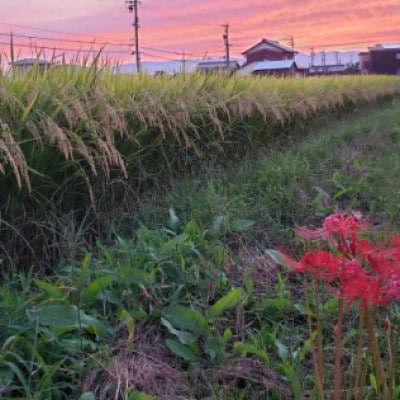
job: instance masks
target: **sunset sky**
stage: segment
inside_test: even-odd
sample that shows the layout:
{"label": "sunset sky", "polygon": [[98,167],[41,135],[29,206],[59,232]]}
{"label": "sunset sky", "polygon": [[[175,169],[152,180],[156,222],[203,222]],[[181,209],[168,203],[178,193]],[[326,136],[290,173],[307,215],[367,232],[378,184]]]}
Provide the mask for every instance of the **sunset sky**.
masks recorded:
{"label": "sunset sky", "polygon": [[[365,50],[376,43],[400,43],[400,11],[399,0],[251,0],[247,1],[217,0],[141,0],[139,7],[139,41],[142,60],[215,57],[223,57],[224,51],[222,24],[229,24],[230,55],[241,58],[241,53],[263,38],[277,40],[288,47],[292,36],[296,50],[307,53],[313,48],[315,52],[334,50]],[[27,0],[23,1],[1,0],[0,29],[0,46],[3,62],[9,57],[10,32],[13,30],[15,49],[19,57],[32,56],[38,48],[43,48],[46,56],[76,53],[80,49],[82,53],[91,47],[95,49],[106,43],[104,54],[120,62],[133,62],[135,58],[131,55],[134,35],[132,24],[134,16],[128,12],[124,0]]]}

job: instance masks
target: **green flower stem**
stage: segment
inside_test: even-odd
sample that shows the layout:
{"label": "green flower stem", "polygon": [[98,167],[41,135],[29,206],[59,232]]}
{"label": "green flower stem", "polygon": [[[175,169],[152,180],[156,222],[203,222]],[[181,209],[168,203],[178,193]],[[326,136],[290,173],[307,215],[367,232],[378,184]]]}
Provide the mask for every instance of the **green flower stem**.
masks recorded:
{"label": "green flower stem", "polygon": [[[389,379],[388,386],[388,391],[392,394],[394,390],[394,386],[392,386],[392,382],[393,372],[392,368],[394,367],[392,343],[391,334],[391,328],[389,319],[386,320],[387,326],[385,326],[385,333],[387,349],[389,360],[390,375],[388,381]],[[389,398],[392,398],[392,395],[389,395]]]}
{"label": "green flower stem", "polygon": [[324,383],[324,378],[322,350],[322,333],[320,316],[320,312],[319,289],[319,284],[318,279],[314,279],[315,287],[315,308],[317,331],[317,352],[318,368],[318,372],[320,379],[321,384],[323,387]]}
{"label": "green flower stem", "polygon": [[334,400],[340,400],[341,382],[341,365],[342,337],[343,321],[344,303],[343,299],[339,298],[338,303],[338,317],[336,326],[335,331],[335,351],[334,374],[334,391],[333,396]]}
{"label": "green flower stem", "polygon": [[311,316],[309,296],[309,290],[308,279],[307,275],[304,275],[304,284],[305,292],[306,308],[307,320],[309,333],[310,343],[310,349],[314,368],[315,378],[318,390],[319,395],[319,399],[322,400],[325,398],[324,395],[323,381],[319,373],[320,369],[319,368],[319,364],[322,363],[322,359],[318,360],[314,342],[312,325]]}
{"label": "green flower stem", "polygon": [[390,369],[390,387],[391,395],[393,395],[396,387],[396,371],[397,357],[399,345],[400,333],[400,317],[397,322],[397,329],[396,329],[393,337],[392,348],[391,360]]}
{"label": "green flower stem", "polygon": [[364,332],[365,312],[365,308],[362,308],[360,314],[358,331],[357,344],[356,358],[355,375],[353,394],[354,399],[359,399],[362,394],[362,386],[359,384],[362,379],[362,359],[363,341],[364,343],[363,336]]}
{"label": "green flower stem", "polygon": [[372,354],[371,355],[371,350],[369,345],[368,344],[365,359],[363,365],[360,381],[360,386],[361,390],[356,400],[363,400],[362,391],[362,390],[365,386],[369,360]]}
{"label": "green flower stem", "polygon": [[373,363],[375,370],[377,397],[379,399],[388,399],[388,392],[387,381],[386,383],[384,368],[378,344],[376,338],[375,333],[377,314],[377,310],[375,306],[371,306],[367,308],[367,316],[368,338],[369,345],[371,349],[371,353],[373,358]]}

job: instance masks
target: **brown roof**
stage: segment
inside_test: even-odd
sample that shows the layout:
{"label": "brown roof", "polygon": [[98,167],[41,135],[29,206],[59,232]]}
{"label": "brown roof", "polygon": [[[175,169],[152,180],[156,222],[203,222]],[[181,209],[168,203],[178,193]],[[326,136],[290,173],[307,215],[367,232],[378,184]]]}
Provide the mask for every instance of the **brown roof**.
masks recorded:
{"label": "brown roof", "polygon": [[288,47],[281,45],[279,42],[263,38],[261,41],[254,45],[250,48],[243,52],[244,55],[250,52],[262,44],[268,44],[280,50],[284,50],[283,51],[292,53],[297,54],[298,52]]}

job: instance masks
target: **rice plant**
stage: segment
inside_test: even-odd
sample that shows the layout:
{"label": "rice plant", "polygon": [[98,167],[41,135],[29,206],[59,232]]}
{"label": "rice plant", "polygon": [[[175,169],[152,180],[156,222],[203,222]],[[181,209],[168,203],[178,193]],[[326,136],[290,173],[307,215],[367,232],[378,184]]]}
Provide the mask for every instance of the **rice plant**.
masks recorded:
{"label": "rice plant", "polygon": [[[31,265],[42,259],[51,266],[50,249],[77,231],[84,232],[86,241],[91,242],[101,233],[105,215],[112,215],[115,209],[133,211],[139,195],[149,188],[166,188],[171,177],[186,171],[195,170],[211,162],[225,163],[237,160],[257,149],[301,132],[295,127],[299,120],[305,127],[316,118],[344,111],[369,102],[400,94],[400,79],[396,77],[358,76],[299,79],[229,77],[222,75],[182,74],[175,77],[128,76],[114,73],[114,69],[95,60],[93,64],[77,68],[65,65],[54,66],[44,71],[34,68],[26,73],[0,77],[0,197],[2,257],[10,264]],[[66,227],[57,223],[57,219],[63,220],[65,215],[71,215],[76,222]],[[53,253],[57,260],[64,256],[58,249]],[[16,247],[19,255],[13,254]]]}

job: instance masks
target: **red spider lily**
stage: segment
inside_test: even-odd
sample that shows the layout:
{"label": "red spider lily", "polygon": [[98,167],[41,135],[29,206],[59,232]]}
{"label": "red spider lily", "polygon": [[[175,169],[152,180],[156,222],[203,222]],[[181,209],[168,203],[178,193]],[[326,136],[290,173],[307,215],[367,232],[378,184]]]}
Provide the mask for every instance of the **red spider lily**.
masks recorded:
{"label": "red spider lily", "polygon": [[[345,217],[341,214],[334,214],[326,219],[322,229],[312,230],[297,227],[297,233],[305,239],[316,240],[318,246],[324,245],[329,251],[306,252],[299,262],[279,251],[272,253],[283,264],[298,274],[305,274],[305,297],[311,349],[315,371],[315,376],[320,398],[324,398],[323,363],[323,350],[321,338],[321,321],[319,313],[320,298],[319,294],[320,282],[324,283],[327,291],[338,299],[336,324],[334,328],[335,349],[333,398],[337,400],[341,399],[341,388],[342,382],[341,369],[343,326],[343,315],[346,307],[349,312],[352,304],[357,302],[361,310],[359,324],[355,379],[353,388],[356,399],[361,399],[360,383],[364,373],[370,364],[375,375],[378,398],[392,398],[395,382],[395,358],[393,354],[397,354],[400,325],[393,340],[390,333],[390,320],[384,325],[389,351],[389,374],[385,373],[375,327],[378,307],[389,307],[392,302],[400,299],[400,234],[390,241],[385,240],[385,244],[373,244],[359,236],[368,225],[361,221],[361,215],[355,214]],[[311,317],[309,294],[312,290],[315,296],[315,325]],[[365,365],[363,359],[364,335],[368,335]],[[316,326],[317,334],[315,342],[313,338],[313,325]],[[309,277],[315,280],[315,285],[309,285]]]}
{"label": "red spider lily", "polygon": [[335,279],[339,275],[341,267],[342,261],[339,257],[333,257],[331,253],[326,251],[320,251],[318,252],[310,252],[305,254],[302,258],[300,262],[302,266],[302,272],[313,275],[317,278],[326,281],[330,281]]}
{"label": "red spider lily", "polygon": [[400,298],[400,235],[392,240],[393,247],[388,248],[381,245],[372,245],[367,241],[359,237],[359,232],[368,226],[361,221],[361,216],[356,214],[345,217],[341,214],[335,214],[325,219],[323,228],[315,230],[310,230],[303,228],[297,228],[297,233],[304,238],[315,240],[315,239],[328,241],[333,251],[335,248],[341,255],[333,256],[331,251],[308,252],[298,262],[281,252],[277,252],[285,265],[297,273],[304,273],[324,282],[330,292],[337,297],[348,301],[348,307],[356,300],[360,301],[360,307],[364,307],[368,304],[386,306],[395,299]]}
{"label": "red spider lily", "polygon": [[360,214],[356,213],[345,218],[342,214],[336,213],[326,218],[324,222],[323,228],[315,230],[311,230],[301,227],[295,228],[298,235],[305,239],[312,240],[323,240],[328,241],[330,245],[334,245],[336,240],[338,251],[343,254],[355,254],[357,248],[358,234],[359,230],[367,227],[367,224],[362,223]]}
{"label": "red spider lily", "polygon": [[314,230],[308,229],[304,227],[301,227],[297,226],[296,229],[296,233],[301,237],[308,240],[327,240],[329,239],[329,235],[327,231],[323,228],[318,229]]}
{"label": "red spider lily", "polygon": [[306,272],[303,265],[299,262],[298,262],[286,254],[278,250],[276,252],[277,256],[278,254],[279,259],[278,263],[280,263],[293,271],[297,274]]}
{"label": "red spider lily", "polygon": [[387,302],[384,297],[385,289],[383,283],[377,277],[366,274],[363,274],[355,279],[350,279],[346,281],[342,281],[340,286],[341,296],[344,300],[347,300],[347,308],[349,309],[352,303],[356,301],[360,301],[360,309],[370,305],[381,306],[386,306]]}
{"label": "red spider lily", "polygon": [[349,281],[356,280],[361,277],[363,277],[368,274],[364,269],[362,264],[360,260],[356,258],[342,258],[342,267],[338,276],[341,282],[347,283]]}
{"label": "red spider lily", "polygon": [[387,279],[391,279],[396,276],[400,276],[400,247],[386,248],[382,246],[376,245],[378,246],[366,248],[366,247],[360,248],[359,252],[361,259],[369,265],[372,271],[382,277]]}
{"label": "red spider lily", "polygon": [[361,223],[360,215],[356,214],[351,215],[345,218],[342,214],[336,213],[326,218],[324,222],[324,228],[330,236],[337,235],[342,235],[346,237],[356,235],[359,229],[365,225]]}
{"label": "red spider lily", "polygon": [[389,304],[393,301],[400,298],[400,275],[399,268],[397,268],[399,272],[393,273],[393,274],[386,278],[386,282],[384,295],[383,297],[385,304]]}

